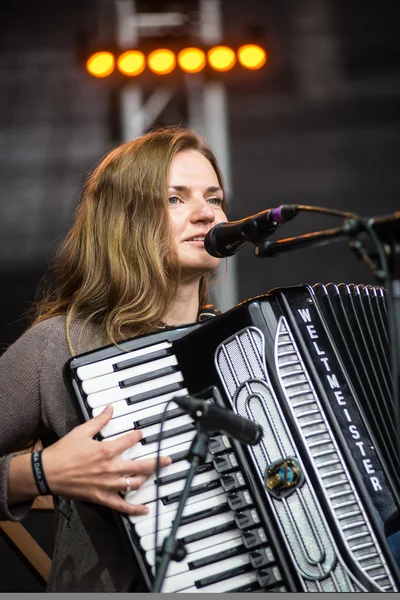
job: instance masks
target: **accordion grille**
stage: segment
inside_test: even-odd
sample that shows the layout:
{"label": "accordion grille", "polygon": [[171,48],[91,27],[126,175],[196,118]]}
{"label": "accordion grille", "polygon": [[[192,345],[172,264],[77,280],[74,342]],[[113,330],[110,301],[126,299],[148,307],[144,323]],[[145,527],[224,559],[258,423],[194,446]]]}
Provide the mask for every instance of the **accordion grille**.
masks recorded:
{"label": "accordion grille", "polygon": [[[329,504],[330,510],[345,545],[353,560],[369,579],[373,581],[377,590],[386,591],[395,591],[395,586],[359,497],[349,475],[344,461],[284,317],[279,322],[275,345],[275,362],[282,389],[300,435],[314,464],[316,472]],[[264,429],[263,441],[251,449],[261,482],[268,465],[283,457],[293,456],[298,457],[299,453],[276,395],[271,384],[264,357],[263,336],[255,327],[249,327],[236,334],[220,345],[216,355],[216,365],[222,382],[237,412],[243,416],[257,421]],[[276,499],[266,493],[266,498],[270,504],[292,556],[305,591],[361,591],[339,556],[312,485],[306,476],[303,485],[287,498]]]}

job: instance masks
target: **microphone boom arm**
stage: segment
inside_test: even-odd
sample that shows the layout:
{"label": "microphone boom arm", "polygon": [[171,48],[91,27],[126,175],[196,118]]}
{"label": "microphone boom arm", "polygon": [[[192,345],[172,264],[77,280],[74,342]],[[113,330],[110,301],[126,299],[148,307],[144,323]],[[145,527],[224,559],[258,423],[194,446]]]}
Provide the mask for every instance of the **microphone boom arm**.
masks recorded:
{"label": "microphone boom arm", "polygon": [[283,252],[287,252],[299,248],[310,246],[317,246],[324,245],[333,241],[339,241],[344,237],[355,237],[360,231],[360,222],[354,219],[348,219],[342,226],[305,234],[298,236],[272,241],[263,241],[255,246],[255,255],[258,257],[275,257]]}

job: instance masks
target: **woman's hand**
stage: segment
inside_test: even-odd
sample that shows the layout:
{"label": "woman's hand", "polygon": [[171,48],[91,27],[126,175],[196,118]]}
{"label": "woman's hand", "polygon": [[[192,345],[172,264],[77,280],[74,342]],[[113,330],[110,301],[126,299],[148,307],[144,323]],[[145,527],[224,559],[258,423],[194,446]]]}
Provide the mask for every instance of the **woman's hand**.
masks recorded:
{"label": "woman's hand", "polygon": [[[126,476],[132,490],[138,489],[156,469],[156,459],[124,460],[120,455],[143,438],[140,430],[130,432],[110,442],[102,442],[92,439],[112,418],[112,408],[109,404],[99,415],[76,427],[69,433],[52,445],[42,451],[42,463],[48,484],[53,494],[94,502],[131,515],[141,515],[149,513],[146,506],[130,504],[121,497],[118,492],[125,492],[127,485]],[[167,466],[172,460],[168,457],[161,457],[159,466]]]}

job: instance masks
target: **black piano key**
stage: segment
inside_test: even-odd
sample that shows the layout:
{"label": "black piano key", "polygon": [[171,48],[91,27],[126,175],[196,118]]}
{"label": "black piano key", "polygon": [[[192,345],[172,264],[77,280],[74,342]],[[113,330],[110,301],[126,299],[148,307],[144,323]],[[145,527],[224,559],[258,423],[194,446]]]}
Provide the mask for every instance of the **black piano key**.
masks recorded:
{"label": "black piano key", "polygon": [[258,592],[262,592],[266,591],[259,585],[258,581],[253,581],[253,582],[245,584],[239,587],[233,589],[227,590],[226,594],[227,593],[243,593]]}
{"label": "black piano key", "polygon": [[[192,431],[195,427],[195,423],[187,423],[187,424],[168,430],[162,431],[162,439],[167,439],[187,432]],[[141,440],[141,444],[144,445],[150,444],[156,442],[160,439],[160,433],[157,433],[146,437]]]}
{"label": "black piano key", "polygon": [[177,365],[173,365],[158,369],[150,373],[147,373],[135,376],[119,382],[119,386],[122,388],[128,387],[142,383],[156,379],[179,371],[179,367]]}
{"label": "black piano key", "polygon": [[[220,480],[214,480],[212,481],[201,484],[192,487],[189,495],[192,496],[197,495],[204,492],[209,491],[220,488]],[[182,492],[180,491],[169,495],[164,496],[161,500],[166,505],[179,501],[182,494]]]}
{"label": "black piano key", "polygon": [[[182,479],[186,477],[190,469],[181,470],[183,471],[160,477],[158,480],[154,480],[156,485],[163,485],[177,481]],[[210,463],[206,463],[198,466],[196,473],[198,474],[206,472],[213,470],[213,465]]]}
{"label": "black piano key", "polygon": [[195,586],[199,589],[225,580],[248,572],[252,570],[252,566],[248,563],[219,573],[214,573],[216,574],[195,581]]}
{"label": "black piano key", "polygon": [[241,534],[242,538],[244,544],[248,550],[254,550],[266,544],[268,540],[265,530],[262,528],[250,529],[252,530],[245,531]]}
{"label": "black piano key", "polygon": [[207,565],[216,563],[219,561],[239,555],[245,552],[247,550],[243,544],[239,544],[238,546],[230,548],[224,551],[218,552],[214,554],[206,556],[188,563],[189,569],[196,569]]}
{"label": "black piano key", "polygon": [[239,529],[243,530],[252,528],[258,526],[260,523],[260,519],[258,515],[256,509],[250,509],[244,510],[235,514],[235,520]]}
{"label": "black piano key", "polygon": [[248,491],[238,491],[228,495],[228,503],[231,509],[232,510],[237,511],[249,507],[253,505],[253,501]]}
{"label": "black piano key", "polygon": [[113,367],[114,371],[118,371],[148,363],[152,361],[167,357],[167,356],[171,355],[171,349],[165,348],[160,350],[148,353],[144,355],[127,359],[123,361],[114,364]]}
{"label": "black piano key", "polygon": [[202,519],[226,512],[230,509],[227,503],[221,503],[220,505],[194,513],[185,517],[181,517],[181,525],[183,525],[198,521]]}
{"label": "black piano key", "polygon": [[153,398],[156,396],[160,396],[179,391],[183,388],[183,383],[176,382],[165,386],[138,394],[127,398],[126,400],[128,405],[136,404]]}
{"label": "black piano key", "polygon": [[215,536],[221,533],[235,529],[238,529],[233,519],[232,521],[207,529],[202,530],[184,537],[181,540],[183,544],[187,544],[209,537]]}
{"label": "black piano key", "polygon": [[214,467],[218,473],[223,474],[233,470],[237,470],[239,465],[236,456],[233,452],[231,452],[221,456],[217,456],[213,461]]}
{"label": "black piano key", "polygon": [[186,449],[179,452],[174,453],[176,454],[171,454],[169,455],[171,459],[172,463],[175,463],[186,459],[188,455],[188,449]]}
{"label": "black piano key", "polygon": [[243,475],[240,471],[226,474],[221,477],[221,486],[225,492],[229,492],[240,489],[246,487],[246,484]]}
{"label": "black piano key", "polygon": [[220,435],[210,438],[208,447],[208,451],[211,455],[215,455],[223,453],[232,448],[229,439],[226,435]]}
{"label": "black piano key", "polygon": [[148,417],[144,418],[134,422],[135,428],[139,429],[154,425],[160,423],[164,417],[164,421],[166,421],[179,416],[186,414],[185,410],[180,408],[176,408],[171,410],[164,413],[164,411]]}
{"label": "black piano key", "polygon": [[264,548],[260,548],[257,550],[252,551],[249,555],[251,563],[255,569],[263,568],[267,566],[270,566],[276,562],[274,556],[270,547],[266,547]]}
{"label": "black piano key", "polygon": [[262,570],[257,570],[256,575],[258,583],[264,588],[268,589],[272,587],[276,587],[282,583],[282,577],[278,567],[274,565],[273,567],[269,567],[261,569]]}

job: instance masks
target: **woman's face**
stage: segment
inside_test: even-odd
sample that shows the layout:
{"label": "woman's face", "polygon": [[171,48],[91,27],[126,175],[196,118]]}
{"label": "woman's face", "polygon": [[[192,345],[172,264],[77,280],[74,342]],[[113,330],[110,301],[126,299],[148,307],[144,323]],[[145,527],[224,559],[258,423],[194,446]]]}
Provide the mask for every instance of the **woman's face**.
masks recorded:
{"label": "woman's face", "polygon": [[207,253],[204,247],[204,238],[208,231],[218,223],[228,221],[222,207],[223,193],[216,174],[210,162],[199,152],[195,150],[179,151],[172,160],[168,175],[169,210],[173,236],[175,241],[179,263],[185,276],[200,276],[207,272],[214,270],[218,267],[220,259],[213,257]]}

